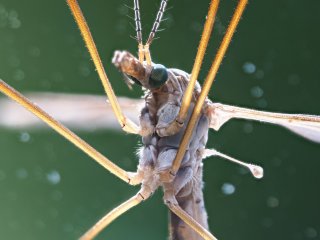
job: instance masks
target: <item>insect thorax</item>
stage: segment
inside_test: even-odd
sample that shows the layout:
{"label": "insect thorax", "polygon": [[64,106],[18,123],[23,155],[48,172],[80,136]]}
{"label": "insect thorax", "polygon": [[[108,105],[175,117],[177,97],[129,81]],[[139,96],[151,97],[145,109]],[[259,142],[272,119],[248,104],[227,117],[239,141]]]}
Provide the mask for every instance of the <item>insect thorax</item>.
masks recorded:
{"label": "insect thorax", "polygon": [[[179,111],[182,97],[187,85],[190,75],[178,69],[168,69],[169,79],[165,85],[155,91],[147,91],[145,98],[145,107],[141,110],[140,123],[142,128],[147,128],[151,129],[147,135],[142,138],[143,145],[140,150],[139,155],[140,159],[138,169],[145,172],[145,177],[158,176],[159,185],[163,187],[165,192],[168,191],[174,192],[180,206],[198,221],[202,225],[207,228],[207,215],[204,206],[202,191],[202,153],[205,148],[208,136],[209,119],[205,113],[202,114],[196,126],[179,170],[175,178],[172,182],[164,182],[160,175],[170,168],[175,157],[182,137],[186,128],[186,123],[177,134],[165,136],[161,136],[160,131],[175,119]],[[183,239],[182,234],[194,235],[196,240],[198,236],[192,229],[186,231],[187,225],[173,214],[171,220],[172,228],[171,235],[176,237],[175,239]],[[188,122],[196,99],[200,91],[200,86],[197,84],[194,94],[194,100],[191,104],[186,122]]]}

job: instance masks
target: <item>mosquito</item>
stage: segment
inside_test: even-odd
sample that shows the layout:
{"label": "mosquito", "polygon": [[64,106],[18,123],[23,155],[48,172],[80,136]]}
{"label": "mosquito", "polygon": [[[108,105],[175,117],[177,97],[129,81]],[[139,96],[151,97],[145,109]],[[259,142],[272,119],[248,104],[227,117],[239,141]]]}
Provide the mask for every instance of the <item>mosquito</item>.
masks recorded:
{"label": "mosquito", "polygon": [[124,114],[104,69],[88,26],[79,6],[77,0],[66,0],[69,6],[95,65],[113,111],[122,129],[127,133],[141,135],[143,144],[139,154],[139,163],[136,172],[128,172],[119,167],[16,90],[3,81],[0,81],[0,91],[21,105],[34,114],[117,177],[131,185],[141,185],[140,190],[132,197],[105,215],[84,234],[80,239],[93,239],[114,220],[133,207],[148,199],[160,186],[164,191],[164,203],[170,210],[170,224],[169,231],[171,239],[217,239],[209,230],[202,190],[202,159],[211,156],[219,156],[248,168],[255,178],[263,178],[263,169],[257,165],[245,163],[216,150],[206,148],[209,127],[218,131],[222,125],[233,118],[255,120],[280,125],[312,141],[320,143],[320,117],[311,115],[274,113],[259,111],[212,102],[207,96],[245,8],[248,0],[239,0],[236,8],[208,74],[202,86],[197,82],[198,76],[214,23],[220,0],[212,0],[207,15],[193,68],[190,74],[178,69],[168,68],[152,61],[150,47],[158,30],[167,5],[167,0],[162,0],[156,18],[146,42],[143,42],[140,14],[139,0],[134,0],[134,5],[136,32],[136,39],[138,43],[138,56],[136,57],[127,51],[116,51],[112,60],[113,64],[121,71],[128,85],[136,84],[141,86],[145,91],[144,104],[140,112],[138,124]]}

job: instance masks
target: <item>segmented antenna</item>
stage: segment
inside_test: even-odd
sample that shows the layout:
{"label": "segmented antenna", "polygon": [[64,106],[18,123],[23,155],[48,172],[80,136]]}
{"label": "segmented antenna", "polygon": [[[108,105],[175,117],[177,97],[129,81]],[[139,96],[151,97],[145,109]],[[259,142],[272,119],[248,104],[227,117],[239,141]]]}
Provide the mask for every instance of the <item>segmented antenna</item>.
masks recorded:
{"label": "segmented antenna", "polygon": [[136,36],[138,43],[138,44],[142,44],[142,33],[141,20],[140,13],[139,0],[134,0],[134,6],[135,18],[136,32]]}
{"label": "segmented antenna", "polygon": [[159,28],[162,18],[164,14],[164,12],[166,8],[168,0],[162,0],[154,23],[150,33],[146,44],[149,45],[151,44],[154,39],[155,35]]}

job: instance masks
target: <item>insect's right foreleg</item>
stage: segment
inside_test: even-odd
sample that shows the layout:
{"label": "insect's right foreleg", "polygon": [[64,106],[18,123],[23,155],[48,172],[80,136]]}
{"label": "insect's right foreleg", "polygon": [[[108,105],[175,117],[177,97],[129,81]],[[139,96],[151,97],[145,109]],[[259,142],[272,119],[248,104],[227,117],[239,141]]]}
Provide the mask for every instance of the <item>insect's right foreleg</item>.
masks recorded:
{"label": "insect's right foreleg", "polygon": [[139,134],[139,127],[132,121],[125,116],[122,111],[119,104],[111,85],[104,68],[100,57],[87,23],[79,6],[77,0],[67,0],[67,2],[75,19],[76,23],[77,23],[82,35],[96,68],[104,88],[117,119],[121,126],[123,130],[128,133]]}

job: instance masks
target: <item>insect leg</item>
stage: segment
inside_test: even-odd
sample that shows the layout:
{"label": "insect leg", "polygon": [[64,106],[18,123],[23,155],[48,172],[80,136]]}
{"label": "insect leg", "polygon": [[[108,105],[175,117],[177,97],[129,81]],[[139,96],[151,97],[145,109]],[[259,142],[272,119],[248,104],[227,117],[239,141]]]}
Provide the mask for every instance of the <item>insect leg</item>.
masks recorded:
{"label": "insect leg", "polygon": [[139,127],[132,121],[125,116],[122,111],[116,97],[111,85],[104,68],[98,52],[92,36],[90,30],[88,26],[81,10],[76,0],[66,0],[71,10],[77,24],[80,30],[89,52],[92,58],[104,88],[114,112],[123,130],[129,133],[139,134]]}
{"label": "insect leg", "polygon": [[151,192],[149,189],[145,189],[142,187],[140,191],[134,196],[117,207],[115,208],[98,221],[95,225],[86,232],[80,239],[81,240],[87,240],[92,239],[95,237],[114,220],[133,207],[137,205],[148,198],[151,194]]}
{"label": "insect leg", "polygon": [[202,237],[206,240],[217,240],[209,231],[202,226],[196,221],[186,212],[179,206],[177,201],[173,195],[165,197],[165,203],[171,211],[179,217],[188,225]]}
{"label": "insect leg", "polygon": [[179,131],[183,125],[186,119],[192,98],[195,86],[198,76],[203,60],[208,43],[210,38],[219,4],[219,0],[212,0],[210,5],[202,34],[197,53],[193,67],[189,83],[183,97],[180,110],[178,115],[176,119],[172,122],[168,128],[168,131],[175,133]]}
{"label": "insect leg", "polygon": [[43,110],[34,104],[20,93],[1,80],[0,81],[0,91],[24,107],[29,111],[38,117],[46,123],[52,128],[72,143],[88,155],[105,168],[118,177],[124,181],[130,183],[130,177],[128,172],[119,167],[104,156],[70,130],[57,121],[47,113]]}
{"label": "insect leg", "polygon": [[180,165],[188,144],[192,135],[193,130],[201,112],[204,103],[211,87],[223,58],[238,24],[248,1],[246,0],[240,0],[224,37],[213,62],[209,72],[206,78],[199,97],[194,108],[192,115],[180,144],[180,147],[178,151],[171,170],[171,174],[175,175],[180,166]]}

